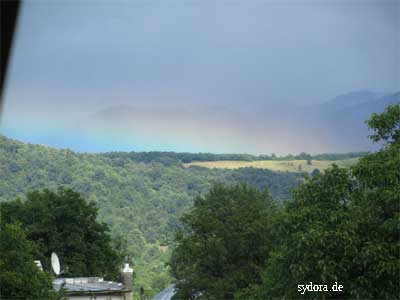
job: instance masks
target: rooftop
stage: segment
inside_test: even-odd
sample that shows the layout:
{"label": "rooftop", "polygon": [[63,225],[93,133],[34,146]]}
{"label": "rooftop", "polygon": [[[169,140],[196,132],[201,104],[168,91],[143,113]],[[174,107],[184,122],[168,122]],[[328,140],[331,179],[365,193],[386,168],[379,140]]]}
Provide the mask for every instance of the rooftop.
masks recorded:
{"label": "rooftop", "polygon": [[104,281],[104,279],[100,277],[77,277],[73,278],[57,278],[53,281],[53,285],[56,290],[59,290],[63,287],[68,294],[72,294],[77,293],[79,294],[84,293],[104,293],[125,292],[127,291],[124,287],[122,283],[118,283],[110,281]]}

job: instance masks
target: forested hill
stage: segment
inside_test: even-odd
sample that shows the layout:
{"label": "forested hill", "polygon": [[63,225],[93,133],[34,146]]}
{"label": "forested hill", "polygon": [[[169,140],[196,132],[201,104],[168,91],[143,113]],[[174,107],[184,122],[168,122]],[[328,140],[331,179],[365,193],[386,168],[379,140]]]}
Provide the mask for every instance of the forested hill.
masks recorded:
{"label": "forested hill", "polygon": [[[136,264],[137,284],[155,292],[166,286],[170,279],[164,264],[169,254],[168,244],[179,225],[179,218],[186,209],[190,207],[195,196],[207,192],[213,183],[219,182],[224,183],[244,182],[254,186],[261,190],[267,187],[275,200],[281,201],[290,196],[290,189],[302,181],[306,174],[301,172],[274,172],[268,169],[244,168],[235,170],[221,169],[210,169],[199,167],[184,167],[184,163],[196,161],[215,161],[232,160],[243,161],[280,159],[275,156],[255,156],[243,154],[200,154],[165,152],[115,152],[99,154],[88,154],[76,153],[69,150],[60,150],[41,145],[25,144],[0,135],[0,201],[6,201],[25,196],[27,192],[46,188],[55,189],[60,186],[68,187],[83,194],[87,199],[95,201],[98,205],[101,220],[109,224],[113,234],[124,236],[128,243],[129,251]],[[365,153],[333,154],[326,154],[312,157],[305,153],[294,156],[285,156],[285,160],[298,159],[316,159],[335,160],[360,156]]]}
{"label": "forested hill", "polygon": [[211,169],[196,167],[184,168],[179,160],[172,160],[170,156],[150,154],[153,158],[132,159],[132,153],[80,154],[67,150],[60,150],[40,145],[26,144],[0,136],[0,201],[14,200],[17,196],[23,198],[28,191],[47,188],[55,189],[60,185],[71,188],[81,193],[88,199],[96,201],[100,209],[100,218],[111,226],[113,234],[121,234],[127,239],[130,253],[136,262],[137,284],[153,291],[164,288],[169,280],[163,261],[168,253],[167,244],[178,225],[178,219],[187,208],[191,206],[193,198],[200,193],[206,193],[214,182],[232,183],[237,182],[245,182],[262,189],[267,186],[275,200],[289,197],[289,190],[303,179],[306,173],[273,172],[269,170],[246,168],[237,170]]}

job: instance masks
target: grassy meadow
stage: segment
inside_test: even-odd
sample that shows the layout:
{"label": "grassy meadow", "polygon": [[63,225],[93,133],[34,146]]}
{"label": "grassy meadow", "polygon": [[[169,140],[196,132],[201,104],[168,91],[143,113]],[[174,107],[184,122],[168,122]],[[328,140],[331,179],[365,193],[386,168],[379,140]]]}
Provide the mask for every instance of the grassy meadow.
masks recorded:
{"label": "grassy meadow", "polygon": [[183,164],[185,168],[186,167],[196,166],[203,167],[211,169],[235,169],[246,168],[250,167],[262,169],[268,169],[273,171],[304,172],[311,172],[316,168],[322,171],[326,169],[333,164],[343,167],[348,167],[355,164],[359,158],[350,158],[352,159],[338,160],[334,161],[322,160],[312,160],[311,165],[308,165],[306,160],[282,160],[278,161],[274,160],[254,161],[214,161],[198,162],[194,162]]}

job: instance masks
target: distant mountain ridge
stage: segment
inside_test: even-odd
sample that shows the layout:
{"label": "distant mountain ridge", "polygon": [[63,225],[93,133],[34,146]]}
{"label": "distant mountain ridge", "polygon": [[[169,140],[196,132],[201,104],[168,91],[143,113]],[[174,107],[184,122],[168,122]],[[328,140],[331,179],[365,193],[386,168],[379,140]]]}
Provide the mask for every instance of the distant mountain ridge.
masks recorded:
{"label": "distant mountain ridge", "polygon": [[[156,108],[125,105],[112,106],[101,111],[95,113],[90,117],[85,126],[118,133],[122,136],[137,135],[143,135],[154,141],[176,140],[191,143],[196,152],[211,152],[264,154],[277,153],[299,153],[304,151],[311,153],[333,153],[356,152],[376,149],[367,137],[370,133],[365,122],[374,113],[381,113],[388,104],[400,103],[400,92],[392,93],[386,93],[366,91],[356,91],[338,96],[321,104],[316,104],[297,106],[286,104],[269,104],[259,107],[246,106],[239,110],[234,107],[170,107]],[[225,147],[229,150],[217,151],[203,151],[202,146],[212,143],[216,147]]]}
{"label": "distant mountain ridge", "polygon": [[392,104],[400,103],[400,92],[388,94],[365,92],[358,92],[356,93],[350,93],[336,98],[320,106],[312,115],[313,119],[308,118],[304,115],[304,119],[309,123],[309,126],[315,128],[314,131],[318,131],[318,135],[326,137],[325,141],[331,147],[333,151],[347,147],[351,151],[357,149],[374,150],[375,148],[368,137],[370,132],[365,122],[370,118],[373,113],[379,113],[383,112],[387,105]]}
{"label": "distant mountain ridge", "polygon": [[366,103],[377,100],[388,94],[368,91],[355,91],[346,94],[340,95],[327,102],[326,102],[321,105],[327,105],[331,107],[342,109],[343,108],[361,104]]}
{"label": "distant mountain ridge", "polygon": [[[365,121],[369,119],[373,113],[381,113],[388,104],[400,103],[400,92],[386,93],[367,91],[353,91],[317,104],[298,104],[273,102],[271,98],[262,103],[250,100],[240,103],[215,103],[191,105],[189,100],[187,104],[166,101],[162,104],[153,104],[137,99],[107,106],[84,109],[72,118],[57,119],[57,114],[50,116],[38,116],[34,113],[21,122],[11,119],[2,123],[2,133],[14,139],[61,148],[68,148],[81,153],[89,152],[132,151],[140,152],[147,151],[165,151],[197,153],[245,153],[253,155],[270,155],[274,153],[280,156],[305,152],[312,154],[325,153],[344,153],[376,150],[376,146],[367,138],[370,133]],[[79,111],[77,107],[70,107],[70,111]],[[299,103],[305,102],[299,98]]]}

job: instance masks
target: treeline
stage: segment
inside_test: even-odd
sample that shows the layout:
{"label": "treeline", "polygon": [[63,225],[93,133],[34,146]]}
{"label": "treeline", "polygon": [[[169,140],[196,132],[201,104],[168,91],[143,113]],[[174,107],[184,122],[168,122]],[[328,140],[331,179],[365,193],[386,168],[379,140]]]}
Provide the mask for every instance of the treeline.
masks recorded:
{"label": "treeline", "polygon": [[[207,195],[197,197],[191,210],[182,217],[183,228],[177,232],[175,239],[176,246],[170,261],[171,270],[176,280],[176,299],[240,299],[247,300],[270,299],[398,299],[400,294],[400,221],[400,105],[387,107],[385,112],[379,115],[374,114],[367,124],[374,132],[371,137],[372,141],[384,144],[379,151],[365,156],[351,169],[340,168],[335,165],[325,171],[307,179],[304,183],[294,190],[293,198],[280,207],[273,202],[267,190],[262,192],[246,185],[215,185]],[[333,291],[333,285],[342,287]]]}
{"label": "treeline", "polygon": [[354,158],[363,157],[369,154],[370,153],[363,151],[365,152],[359,152],[339,153],[331,153],[319,154],[311,156],[312,159],[315,160],[325,160],[332,161],[349,159]]}
{"label": "treeline", "polygon": [[165,152],[110,152],[103,155],[111,159],[117,165],[124,165],[128,159],[129,160],[146,163],[157,162],[166,165],[175,165],[183,163],[214,161],[249,161],[272,160],[327,160],[331,161],[349,159],[358,157],[362,157],[368,154],[368,152],[333,153],[329,153],[313,155],[303,152],[297,155],[276,156],[275,154],[267,155],[234,154],[223,154],[201,153],[187,153]]}
{"label": "treeline", "polygon": [[104,155],[114,160],[123,159],[127,159],[138,162],[142,162],[146,163],[157,162],[164,164],[169,165],[184,163],[188,163],[196,161],[217,161],[221,160],[244,161],[252,161],[257,159],[257,156],[246,154],[223,154],[201,153],[187,153],[165,152],[155,151],[153,152],[113,152],[105,153]]}

